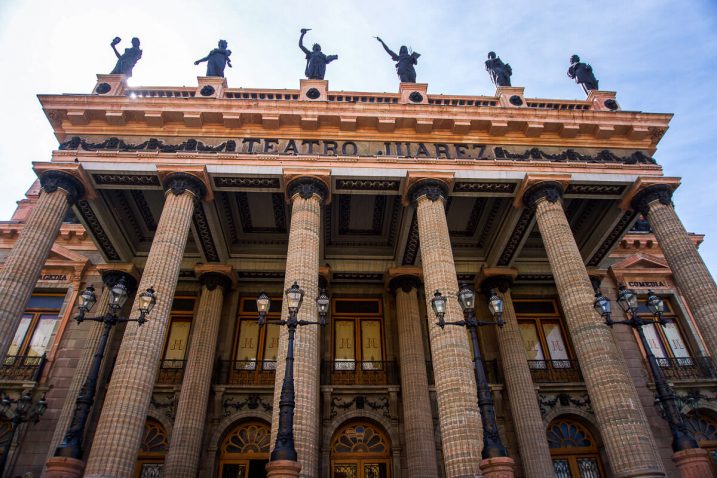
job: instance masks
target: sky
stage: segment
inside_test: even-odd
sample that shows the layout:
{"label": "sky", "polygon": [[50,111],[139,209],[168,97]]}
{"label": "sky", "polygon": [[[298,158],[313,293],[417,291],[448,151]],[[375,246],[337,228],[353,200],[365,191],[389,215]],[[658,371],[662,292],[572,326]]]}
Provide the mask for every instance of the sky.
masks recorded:
{"label": "sky", "polygon": [[118,48],[122,52],[134,35],[140,38],[144,56],[135,67],[130,86],[196,86],[196,77],[205,74],[205,64],[194,66],[222,39],[228,40],[234,67],[225,71],[229,87],[298,88],[304,69],[304,57],[297,45],[300,28],[312,28],[304,43],[320,43],[325,54],[338,54],[339,59],[326,67],[330,90],[397,92],[398,82],[393,63],[373,37],[380,36],[394,51],[404,44],[421,54],[417,67],[418,81],[428,83],[429,94],[492,95],[496,91],[483,67],[487,52],[492,50],[513,67],[512,85],[525,87],[526,98],[584,99],[583,89],[566,76],[570,56],[575,53],[591,64],[603,90],[614,91],[623,110],[668,113],[675,116],[654,157],[668,176],[681,176],[683,183],[672,199],[687,230],[707,235],[700,250],[711,271],[717,271],[717,116],[717,0],[560,1],[556,0],[437,1],[415,0],[306,0],[301,2],[272,0],[155,0],[111,2],[92,0],[0,0],[0,91],[4,92],[0,131],[0,220],[9,220],[16,205],[35,178],[30,166],[33,161],[47,161],[58,144],[36,98],[36,94],[91,93],[98,73],[110,73],[116,60],[109,43],[116,36],[123,38]]}

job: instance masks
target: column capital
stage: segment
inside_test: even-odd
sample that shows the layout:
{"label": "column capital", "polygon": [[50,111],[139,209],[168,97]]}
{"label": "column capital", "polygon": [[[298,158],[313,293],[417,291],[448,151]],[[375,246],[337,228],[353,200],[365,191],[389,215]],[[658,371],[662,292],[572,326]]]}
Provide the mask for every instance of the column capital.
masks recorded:
{"label": "column capital", "polygon": [[439,179],[422,179],[412,185],[408,191],[408,197],[411,203],[416,204],[419,198],[424,197],[433,202],[437,201],[440,199],[447,200],[448,196],[448,187],[446,183]]}
{"label": "column capital", "polygon": [[122,278],[125,280],[129,295],[136,291],[139,277],[136,269],[133,264],[101,264],[97,266],[97,268],[101,275],[103,283],[106,287],[111,288]]}
{"label": "column capital", "polygon": [[[680,178],[676,177],[639,177],[630,187],[621,200],[619,206],[622,210],[634,210],[642,212],[641,207],[646,207],[651,202],[659,198],[653,194],[661,189],[664,191],[663,195],[668,195],[671,199],[672,193],[680,184]],[[643,201],[648,198],[647,202]],[[651,196],[650,200],[647,196]]]}
{"label": "column capital", "polygon": [[297,195],[303,199],[309,199],[315,195],[319,197],[320,202],[325,203],[329,203],[329,188],[324,179],[316,176],[298,176],[287,181],[286,190],[288,199],[292,201]]}
{"label": "column capital", "polygon": [[85,198],[94,198],[94,190],[80,164],[62,165],[51,163],[33,163],[33,169],[39,178],[43,190],[48,193],[52,193],[60,189],[66,192],[67,196],[67,200],[70,205],[74,204],[79,200]]}
{"label": "column capital", "polygon": [[674,190],[670,185],[664,184],[659,184],[646,187],[637,193],[631,201],[631,208],[636,211],[640,212],[647,219],[650,208],[649,206],[652,202],[657,201],[664,205],[668,206],[672,204],[672,197]]}
{"label": "column capital", "polygon": [[235,275],[232,266],[221,264],[200,264],[194,267],[195,274],[198,278],[200,283],[209,290],[213,290],[218,286],[222,287],[225,292],[229,291],[235,283]]}
{"label": "column capital", "polygon": [[190,192],[194,196],[196,200],[203,200],[207,194],[207,189],[203,181],[193,174],[185,172],[170,172],[165,174],[161,181],[166,193],[171,193],[178,196],[186,192]]}
{"label": "column capital", "polygon": [[419,277],[415,275],[399,275],[390,280],[389,285],[390,290],[395,294],[399,288],[404,292],[408,293],[414,288],[418,290],[422,285],[421,281]]}
{"label": "column capital", "polygon": [[494,268],[482,268],[477,279],[477,283],[478,283],[482,292],[487,293],[494,289],[496,289],[503,293],[507,292],[512,287],[514,279],[518,276],[518,271],[516,268],[502,267],[496,267]]}
{"label": "column capital", "polygon": [[556,202],[559,197],[561,197],[571,178],[569,174],[526,174],[516,193],[513,203],[514,208],[520,208],[524,207],[533,208],[541,199],[547,199],[551,202]]}
{"label": "column capital", "polygon": [[530,209],[534,208],[541,202],[545,200],[552,203],[556,203],[561,198],[564,191],[563,187],[559,182],[551,181],[546,181],[537,184],[526,190],[523,196],[523,204]]}

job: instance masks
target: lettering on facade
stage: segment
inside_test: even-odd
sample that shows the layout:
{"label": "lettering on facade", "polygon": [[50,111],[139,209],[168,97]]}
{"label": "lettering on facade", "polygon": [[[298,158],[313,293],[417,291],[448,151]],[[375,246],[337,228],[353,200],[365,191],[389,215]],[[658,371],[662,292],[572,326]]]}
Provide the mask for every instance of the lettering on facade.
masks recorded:
{"label": "lettering on facade", "polygon": [[664,288],[670,286],[666,282],[662,281],[652,281],[644,282],[637,281],[633,282],[627,282],[628,287],[637,288],[656,288],[660,287]]}
{"label": "lettering on facade", "polygon": [[67,281],[67,277],[66,275],[58,274],[41,274],[39,280],[48,281]]}
{"label": "lettering on facade", "polygon": [[656,164],[653,158],[639,151],[615,153],[609,150],[583,149],[577,150],[552,147],[526,149],[525,146],[492,145],[479,143],[441,143],[390,141],[386,142],[316,139],[278,138],[257,138],[251,137],[231,139],[215,145],[208,145],[198,139],[189,139],[177,144],[169,144],[162,140],[153,138],[138,144],[131,144],[115,137],[96,142],[86,138],[74,137],[58,146],[60,150],[136,152],[142,151],[168,153],[187,152],[210,153],[236,153],[254,155],[271,155],[288,156],[309,155],[333,157],[337,156],[388,157],[420,159],[485,160],[610,163],[627,164]]}

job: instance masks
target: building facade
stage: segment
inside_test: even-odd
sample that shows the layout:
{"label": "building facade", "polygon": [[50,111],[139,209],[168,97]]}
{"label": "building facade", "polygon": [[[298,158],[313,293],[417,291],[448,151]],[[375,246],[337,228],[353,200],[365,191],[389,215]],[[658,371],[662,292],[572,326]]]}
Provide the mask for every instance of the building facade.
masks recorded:
{"label": "building facade", "polygon": [[[286,361],[287,329],[276,324],[289,314],[283,291],[296,283],[305,291],[298,319],[318,321],[316,298],[324,288],[332,297],[326,326],[304,325],[296,332],[294,433],[302,477],[363,478],[513,476],[539,477],[629,477],[704,476],[717,447],[717,375],[711,351],[717,349],[717,287],[696,250],[703,237],[685,232],[670,201],[680,179],[665,177],[652,157],[672,115],[622,111],[613,92],[592,90],[585,101],[527,99],[521,87],[499,87],[494,96],[429,95],[426,84],[401,83],[398,94],[330,91],[326,80],[302,80],[297,90],[230,89],[223,78],[199,77],[197,87],[128,87],[122,75],[100,75],[91,94],[42,95],[39,99],[59,142],[50,162],[33,163],[38,178],[10,221],[0,224],[0,337],[4,356],[0,382],[9,397],[46,395],[47,410],[37,423],[1,422],[9,476],[164,477],[262,477],[278,432],[279,397]],[[78,297],[89,283],[97,290],[97,306],[88,316],[107,314],[109,291],[122,278],[132,293],[121,314],[139,316],[139,293],[153,287],[158,301],[145,324],[119,324],[112,329],[78,457],[54,456],[66,433],[104,328],[98,322],[75,323]],[[447,297],[446,322],[464,319],[456,295],[462,282],[477,290],[476,316],[490,322],[486,293],[493,289],[504,302],[504,327],[480,327],[479,343],[501,437],[511,459],[481,456],[483,437],[470,339],[462,327],[438,327],[430,301],[437,290]],[[621,283],[635,291],[641,303],[638,316],[652,318],[644,304],[650,289],[664,298],[667,323],[644,326],[650,350],[645,350],[631,327],[608,327],[593,306],[596,289],[614,301]],[[701,448],[672,452],[672,439],[646,358],[651,352],[675,392],[684,423]],[[259,326],[256,298],[263,291],[272,299],[266,326]],[[615,305],[613,320],[627,318]]]}

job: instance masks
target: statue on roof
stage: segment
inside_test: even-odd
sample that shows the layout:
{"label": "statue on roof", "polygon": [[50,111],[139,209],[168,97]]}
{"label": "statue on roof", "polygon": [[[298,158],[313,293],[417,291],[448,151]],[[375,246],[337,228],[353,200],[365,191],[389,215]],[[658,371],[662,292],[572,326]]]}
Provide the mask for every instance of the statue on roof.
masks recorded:
{"label": "statue on roof", "polygon": [[492,51],[488,53],[488,58],[485,62],[486,69],[489,73],[490,78],[496,87],[511,86],[511,82],[510,78],[512,75],[512,68],[508,63],[504,63],[496,54],[496,53]]}
{"label": "statue on roof", "polygon": [[592,68],[589,64],[581,62],[579,56],[575,54],[571,56],[570,61],[571,64],[566,74],[572,79],[575,79],[576,83],[581,84],[585,92],[588,93],[592,90],[598,90],[598,80],[596,79]]}
{"label": "statue on roof", "polygon": [[110,74],[122,74],[131,77],[133,69],[137,62],[142,56],[142,50],[139,48],[140,44],[140,40],[136,37],[132,38],[131,42],[132,46],[131,48],[126,48],[123,54],[120,54],[117,50],[115,46],[121,42],[121,37],[116,37],[111,41],[111,46],[118,59],[114,68]]}
{"label": "statue on roof", "polygon": [[303,44],[303,39],[306,33],[312,29],[302,28],[299,42],[299,46],[306,56],[306,61],[305,76],[309,79],[323,80],[325,75],[326,65],[332,61],[338,59],[338,55],[325,55],[321,50],[321,46],[317,43],[314,44],[311,51],[306,48]]}
{"label": "statue on roof", "polygon": [[396,63],[395,67],[398,75],[402,83],[416,83],[416,72],[414,67],[417,63],[417,59],[422,55],[416,52],[412,52],[404,45],[400,47],[398,55],[388,47],[380,37],[374,37],[380,42],[384,49]]}
{"label": "statue on roof", "polygon": [[203,62],[207,61],[207,67],[206,76],[211,77],[224,77],[224,71],[226,66],[232,67],[231,61],[230,59],[231,51],[227,49],[228,43],[224,40],[219,40],[218,44],[218,48],[211,50],[207,56],[194,62],[195,66]]}

